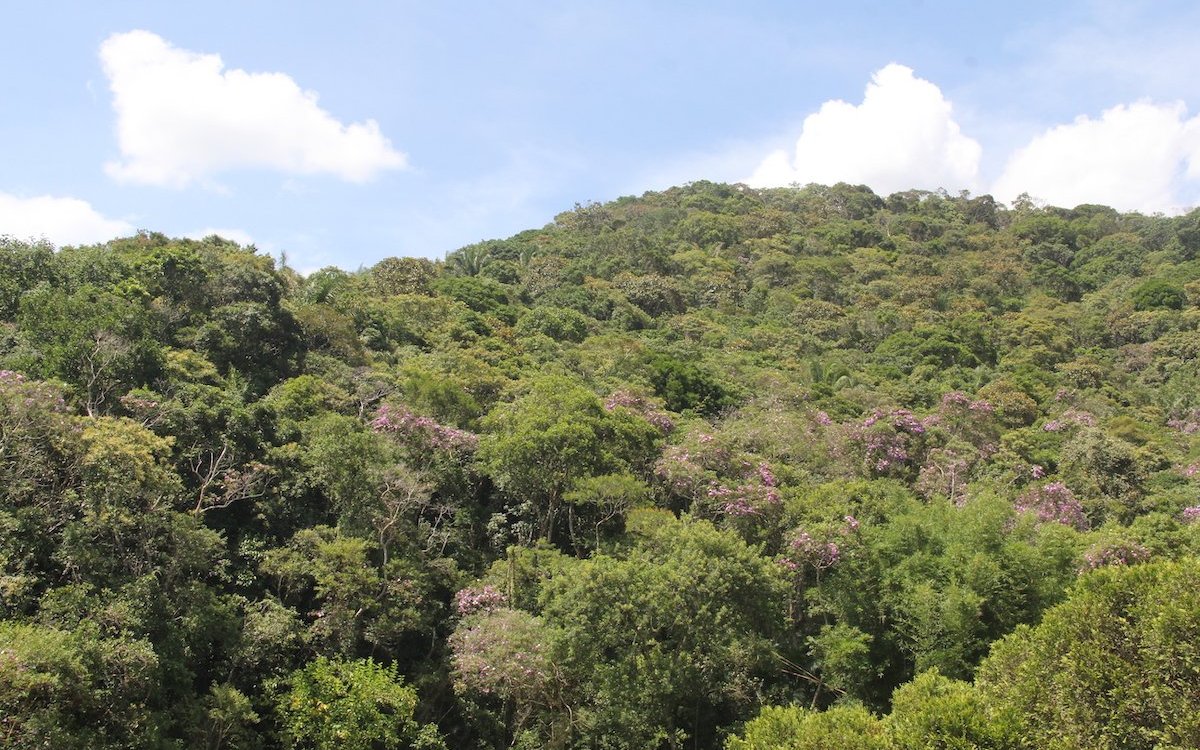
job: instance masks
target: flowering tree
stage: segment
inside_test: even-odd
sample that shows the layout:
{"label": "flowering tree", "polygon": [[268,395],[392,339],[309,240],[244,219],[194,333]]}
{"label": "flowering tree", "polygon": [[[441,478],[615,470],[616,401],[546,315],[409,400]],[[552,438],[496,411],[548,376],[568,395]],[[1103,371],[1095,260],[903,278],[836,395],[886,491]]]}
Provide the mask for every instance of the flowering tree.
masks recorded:
{"label": "flowering tree", "polygon": [[451,662],[456,691],[483,701],[496,700],[505,706],[505,713],[512,716],[507,729],[510,740],[527,730],[535,719],[564,715],[561,678],[551,658],[553,633],[540,618],[523,611],[505,607],[505,598],[493,589],[485,587],[478,590],[465,590],[456,597],[456,608],[464,617],[450,639]]}
{"label": "flowering tree", "polygon": [[1059,523],[1080,530],[1087,530],[1088,521],[1084,513],[1082,505],[1071,490],[1059,480],[1037,487],[1023,494],[1015,501],[1014,506],[1018,512],[1028,512],[1033,514],[1039,522],[1048,522]]}
{"label": "flowering tree", "polygon": [[869,476],[902,476],[911,472],[911,468],[919,463],[924,451],[925,436],[930,422],[919,419],[909,410],[900,408],[889,411],[877,410],[858,424],[848,426],[850,444],[855,450],[864,471]]}
{"label": "flowering tree", "polygon": [[1105,539],[1095,543],[1084,552],[1080,571],[1084,572],[1110,566],[1127,566],[1145,562],[1150,559],[1151,555],[1149,550],[1138,542],[1126,539]]}
{"label": "flowering tree", "polygon": [[403,405],[383,404],[369,424],[374,431],[396,436],[415,458],[443,452],[456,456],[473,453],[478,443],[478,437],[472,433],[440,424],[430,418],[417,415]]}
{"label": "flowering tree", "polygon": [[777,479],[769,464],[737,450],[721,437],[704,431],[693,431],[683,442],[667,447],[655,466],[655,473],[671,494],[682,500],[690,511],[701,516],[734,518],[758,516],[778,508],[781,500]]}

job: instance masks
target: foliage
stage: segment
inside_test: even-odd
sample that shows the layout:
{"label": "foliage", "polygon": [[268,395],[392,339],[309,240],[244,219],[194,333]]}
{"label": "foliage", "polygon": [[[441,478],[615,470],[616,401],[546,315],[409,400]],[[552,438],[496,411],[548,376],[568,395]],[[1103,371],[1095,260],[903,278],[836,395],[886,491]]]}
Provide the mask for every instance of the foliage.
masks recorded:
{"label": "foliage", "polygon": [[980,671],[980,682],[985,695],[1019,715],[1022,735],[1034,746],[1050,748],[1142,748],[1195,746],[1200,740],[1200,706],[1194,689],[1200,631],[1200,563],[1193,557],[1182,561],[1105,568],[1083,577],[1066,602],[1051,610],[1037,627],[1021,627],[998,643]]}
{"label": "foliage", "polygon": [[747,724],[743,734],[732,738],[725,744],[726,750],[883,750],[888,747],[880,721],[860,706],[844,706],[820,712],[794,706],[764,708],[758,717]]}
{"label": "foliage", "polygon": [[371,750],[376,747],[391,750],[432,750],[443,746],[434,727],[419,724],[413,717],[416,704],[416,692],[399,681],[394,668],[382,667],[369,660],[342,662],[320,657],[288,678],[288,691],[282,694],[277,706],[288,747],[318,750]]}
{"label": "foliage", "polygon": [[147,231],[99,245],[61,249],[0,238],[0,744],[17,747],[238,748],[440,745],[468,748],[965,747],[1195,747],[1194,560],[1200,549],[1200,215],[1148,216],[1089,205],[1064,208],[916,190],[881,196],[854,184],[767,189],[699,182],[563,212],[545,227],[459,249],[442,261],[390,257],[355,272],[326,267],[305,276],[219,236],[189,241]]}

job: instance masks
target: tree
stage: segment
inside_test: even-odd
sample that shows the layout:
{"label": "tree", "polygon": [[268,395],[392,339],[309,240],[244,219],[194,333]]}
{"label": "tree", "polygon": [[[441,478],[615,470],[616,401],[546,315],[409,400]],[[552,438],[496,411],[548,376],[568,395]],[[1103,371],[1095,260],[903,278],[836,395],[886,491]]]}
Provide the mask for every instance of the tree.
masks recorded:
{"label": "tree", "polygon": [[[644,468],[662,435],[648,421],[626,410],[606,411],[597,396],[577,382],[561,376],[549,376],[533,381],[527,393],[510,403],[499,406],[482,421],[487,434],[481,439],[478,456],[481,463],[508,497],[518,501],[518,512],[529,525],[524,537],[534,536],[553,540],[558,530],[563,496],[580,479],[626,469]],[[568,506],[568,528],[574,521],[574,510]]]}
{"label": "tree", "polygon": [[300,328],[291,314],[283,309],[258,302],[236,302],[213,310],[208,321],[196,331],[195,346],[225,373],[237,371],[248,379],[256,394],[264,392],[272,385],[295,374],[303,354],[303,340]]}
{"label": "tree", "polygon": [[261,572],[273,579],[280,599],[307,614],[309,638],[326,654],[355,655],[367,643],[378,649],[394,649],[404,634],[420,626],[424,579],[434,571],[425,571],[403,559],[393,559],[385,566],[377,565],[378,549],[368,540],[342,535],[330,527],[316,527],[299,531],[286,546],[268,551],[263,557]]}
{"label": "tree", "polygon": [[893,695],[891,714],[883,722],[889,737],[889,750],[1007,750],[1019,747],[1016,731],[1016,718],[994,709],[970,683],[946,678],[935,670],[929,670],[898,688]]}
{"label": "tree", "polygon": [[429,292],[429,284],[437,276],[437,269],[430,260],[422,258],[403,258],[389,257],[380,261],[370,269],[370,278],[378,293],[384,296],[390,296],[398,294],[425,294]]}
{"label": "tree", "polygon": [[712,417],[735,402],[732,395],[708,372],[690,362],[686,362],[669,355],[657,355],[650,362],[650,379],[657,394],[665,400],[668,409],[678,412],[693,410]]}
{"label": "tree", "polygon": [[0,621],[0,745],[18,750],[50,747],[65,750],[130,750],[137,748],[164,750],[170,746],[164,734],[164,715],[151,707],[159,690],[160,663],[147,641],[127,637],[105,638],[94,628],[76,633],[39,625]]}
{"label": "tree", "polygon": [[568,713],[563,701],[561,676],[551,658],[554,636],[541,619],[526,612],[501,606],[507,598],[491,590],[490,605],[475,609],[465,606],[462,591],[457,599],[459,612],[466,615],[451,637],[452,669],[458,691],[473,695],[482,701],[497,700],[506,704],[503,713],[508,718],[507,735],[514,741],[533,728],[532,722],[550,717],[550,728],[540,727],[549,735],[561,734],[569,729]]}
{"label": "tree", "polygon": [[159,345],[151,338],[150,321],[144,309],[136,302],[86,285],[73,292],[42,286],[22,296],[19,321],[30,351],[27,371],[46,377],[60,377],[79,388],[85,410],[91,416],[96,416],[111,408],[117,395],[137,385],[147,383],[156,375],[159,364]]}
{"label": "tree", "polygon": [[353,661],[337,661],[320,656],[307,666],[293,673],[287,682],[288,692],[282,693],[275,707],[282,724],[286,746],[295,750],[436,750],[445,748],[434,725],[418,723],[413,716],[418,698],[414,689],[403,684],[394,667],[382,666],[368,659]]}
{"label": "tree", "polygon": [[1151,279],[1144,282],[1133,290],[1132,300],[1136,310],[1170,309],[1179,310],[1185,301],[1185,295],[1182,287],[1162,279]]}
{"label": "tree", "polygon": [[1034,627],[1022,626],[994,646],[992,653],[980,669],[978,682],[987,700],[1019,717],[1021,733],[1030,746],[1053,750],[1080,749],[1127,750],[1200,747],[1200,694],[1196,690],[1196,665],[1200,663],[1200,561],[1189,558],[1179,561],[1102,568],[1082,577],[1067,601],[1047,612],[1041,623]]}
{"label": "tree", "polygon": [[741,734],[730,738],[726,745],[726,750],[885,750],[889,748],[882,723],[861,706],[840,706],[821,712],[796,706],[778,707],[764,707],[756,718],[747,723]]}
{"label": "tree", "polygon": [[776,669],[776,641],[782,634],[787,595],[781,568],[731,533],[720,531],[704,520],[666,521],[641,533],[637,545],[620,556],[598,555],[578,562],[544,586],[541,595],[542,619],[561,634],[554,644],[555,661],[568,684],[567,699],[576,728],[573,747],[684,747],[683,741],[709,747],[720,727],[749,714]]}

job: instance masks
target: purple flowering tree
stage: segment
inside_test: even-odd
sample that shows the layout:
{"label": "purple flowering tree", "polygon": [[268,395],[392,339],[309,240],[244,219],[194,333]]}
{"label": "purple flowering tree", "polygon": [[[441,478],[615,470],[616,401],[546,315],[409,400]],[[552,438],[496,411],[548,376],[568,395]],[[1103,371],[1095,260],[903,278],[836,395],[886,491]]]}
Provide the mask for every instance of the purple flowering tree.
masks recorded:
{"label": "purple flowering tree", "polygon": [[736,450],[727,441],[711,433],[700,431],[688,435],[682,443],[666,448],[655,467],[655,473],[670,494],[684,501],[692,513],[713,518],[751,518],[772,512],[779,507],[781,500],[778,479],[768,463]]}
{"label": "purple flowering tree", "polygon": [[417,415],[404,405],[383,404],[368,424],[374,433],[388,437],[398,448],[402,462],[381,472],[379,494],[382,506],[375,519],[375,526],[386,551],[388,539],[395,535],[404,519],[413,519],[420,539],[424,540],[426,551],[443,552],[449,540],[447,530],[457,510],[452,498],[468,496],[477,481],[474,459],[479,440],[475,433],[442,424],[428,417]]}
{"label": "purple flowering tree", "polygon": [[1089,412],[1073,408],[1069,408],[1054,418],[1045,422],[1041,428],[1046,432],[1069,432],[1080,427],[1095,427],[1097,418]]}
{"label": "purple flowering tree", "polygon": [[453,599],[453,606],[455,613],[461,617],[490,612],[507,605],[509,597],[491,585],[483,585],[479,587],[470,587],[462,589],[456,593]]}
{"label": "purple flowering tree", "polygon": [[800,610],[800,596],[811,578],[813,583],[819,584],[824,574],[837,566],[858,541],[860,521],[852,515],[845,515],[840,524],[825,524],[818,528],[809,529],[802,527],[795,528],[787,535],[782,552],[777,558],[780,565],[790,573],[796,594],[790,604],[790,615],[794,618]]}
{"label": "purple flowering tree", "polygon": [[450,638],[451,666],[456,692],[483,701],[500,701],[511,718],[508,728],[513,737],[520,735],[537,715],[563,715],[562,683],[550,654],[553,638],[548,627],[540,618],[523,611],[503,607],[503,595],[485,588],[460,592],[455,599],[456,610],[466,615]]}
{"label": "purple flowering tree", "polygon": [[612,394],[604,400],[604,410],[611,412],[618,409],[624,409],[642,418],[658,430],[665,436],[670,434],[675,428],[675,424],[662,405],[655,400],[628,390],[621,390]]}
{"label": "purple flowering tree", "polygon": [[1151,558],[1150,550],[1136,541],[1119,539],[1101,540],[1085,550],[1079,572],[1084,572],[1110,566],[1127,566],[1145,562]]}
{"label": "purple flowering tree", "polygon": [[1035,487],[1018,497],[1013,506],[1019,512],[1033,514],[1040,523],[1059,523],[1082,531],[1088,529],[1088,521],[1081,503],[1064,483],[1057,481]]}
{"label": "purple flowering tree", "polygon": [[395,436],[415,458],[444,454],[457,457],[469,456],[478,446],[478,437],[473,433],[440,424],[431,418],[418,415],[403,405],[383,404],[369,424],[375,432]]}
{"label": "purple flowering tree", "polygon": [[961,506],[968,498],[967,488],[969,481],[979,465],[995,454],[998,449],[1000,425],[992,403],[983,399],[973,399],[958,390],[944,394],[936,411],[921,422],[930,430],[926,440],[927,449],[919,468],[915,486],[916,490],[925,497],[942,496]]}
{"label": "purple flowering tree", "polygon": [[889,411],[877,410],[862,421],[845,426],[849,445],[863,472],[868,476],[903,476],[911,474],[913,467],[919,465],[925,453],[926,434],[931,423],[918,418],[909,410],[900,408]]}
{"label": "purple flowering tree", "polygon": [[54,497],[77,479],[78,461],[66,447],[82,435],[83,423],[71,415],[61,389],[48,383],[31,380],[19,373],[9,370],[0,370],[0,496],[10,508]]}

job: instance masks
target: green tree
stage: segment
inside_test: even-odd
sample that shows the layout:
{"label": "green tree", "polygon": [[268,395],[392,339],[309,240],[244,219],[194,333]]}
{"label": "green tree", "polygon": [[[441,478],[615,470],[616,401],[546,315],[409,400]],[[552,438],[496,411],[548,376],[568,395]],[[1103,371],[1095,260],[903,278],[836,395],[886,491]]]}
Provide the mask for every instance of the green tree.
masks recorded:
{"label": "green tree", "polygon": [[749,715],[777,667],[776,643],[784,627],[785,586],[779,567],[730,532],[719,531],[706,521],[669,521],[640,533],[638,544],[620,557],[597,555],[579,562],[544,586],[541,596],[542,618],[559,632],[554,657],[570,687],[568,701],[575,724],[575,747],[631,748],[684,747],[684,741],[710,747],[722,726]]}
{"label": "green tree", "polygon": [[891,714],[884,719],[891,750],[1014,750],[1019,747],[1014,717],[995,710],[971,684],[943,677],[935,669],[923,673],[897,689],[893,695]]}
{"label": "green tree", "polygon": [[795,706],[763,708],[757,717],[748,723],[740,734],[729,739],[724,750],[889,750],[889,746],[883,724],[860,705],[835,706],[822,712]]}
{"label": "green tree", "polygon": [[709,372],[694,364],[669,355],[657,355],[650,362],[650,380],[657,394],[665,400],[668,409],[678,412],[692,410],[711,416],[734,403],[734,397]]}
{"label": "green tree", "polygon": [[1082,577],[1067,601],[1049,611],[1037,627],[1022,626],[998,643],[980,669],[978,682],[988,700],[1019,717],[1021,732],[1028,746],[1059,750],[1126,750],[1200,747],[1200,695],[1196,690],[1196,670],[1200,660],[1200,561],[1190,558],[1178,561],[1102,568]]}
{"label": "green tree", "polygon": [[83,406],[89,415],[95,416],[110,410],[117,397],[136,385],[148,383],[158,373],[160,345],[151,337],[151,320],[139,302],[86,285],[71,293],[44,285],[22,296],[19,323],[27,345],[25,369],[36,376],[62,378],[79,389]]}
{"label": "green tree", "polygon": [[1182,287],[1162,279],[1151,279],[1144,282],[1134,289],[1131,297],[1136,310],[1171,309],[1179,310],[1185,301],[1185,295]]}
{"label": "green tree", "polygon": [[147,642],[136,638],[104,638],[94,629],[76,633],[38,625],[0,621],[0,745],[17,750],[52,747],[73,750],[95,748],[104,750],[167,749],[170,745],[164,734],[163,716],[150,708],[158,691],[159,660]]}
{"label": "green tree", "polygon": [[[561,376],[549,376],[532,381],[527,393],[510,403],[499,406],[482,421],[487,434],[481,439],[478,456],[484,468],[508,496],[518,503],[517,512],[529,526],[523,535],[527,540],[530,535],[553,540],[558,531],[564,495],[580,479],[626,469],[644,469],[662,436],[650,423],[626,410],[606,411],[597,396],[577,382]],[[574,509],[567,506],[567,526],[574,524]]]}
{"label": "green tree", "polygon": [[394,667],[382,666],[368,659],[353,661],[335,661],[319,656],[314,662],[292,674],[276,705],[282,726],[286,747],[302,750],[436,750],[445,747],[434,725],[418,723],[413,716],[418,698],[414,689],[403,684]]}

